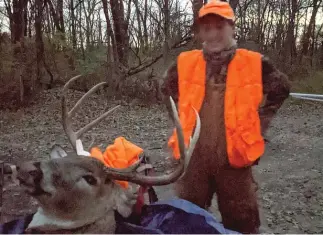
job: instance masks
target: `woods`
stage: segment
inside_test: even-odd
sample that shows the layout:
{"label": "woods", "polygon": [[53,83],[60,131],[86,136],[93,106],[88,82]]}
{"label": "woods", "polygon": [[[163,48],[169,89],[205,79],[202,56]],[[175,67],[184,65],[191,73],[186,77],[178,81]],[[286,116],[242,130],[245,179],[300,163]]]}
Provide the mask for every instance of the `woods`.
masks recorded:
{"label": "woods", "polygon": [[[10,107],[26,103],[34,94],[43,89],[49,89],[65,82],[72,76],[81,73],[86,76],[86,82],[76,87],[81,90],[87,90],[91,85],[100,81],[107,81],[109,85],[105,89],[111,98],[124,96],[150,100],[156,102],[161,99],[159,89],[163,72],[181,51],[198,47],[198,40],[194,35],[194,19],[205,0],[76,0],[5,0],[0,2],[0,85],[1,107]],[[230,3],[236,14],[236,38],[240,47],[253,49],[269,56],[279,68],[288,74],[291,80],[307,79],[308,75],[323,68],[323,61],[322,0],[231,0]]]}
{"label": "woods", "polygon": [[[0,160],[12,164],[49,158],[50,149],[58,144],[71,153],[73,148],[64,132],[62,121],[61,103],[63,85],[75,75],[83,74],[67,91],[69,110],[92,87],[102,81],[108,82],[89,97],[74,118],[73,129],[80,129],[106,111],[118,105],[122,106],[85,135],[83,139],[85,150],[96,145],[102,149],[113,143],[116,138],[123,137],[146,150],[157,173],[170,173],[173,168],[167,141],[173,127],[162,98],[163,74],[181,52],[201,47],[194,21],[200,8],[208,0],[0,0]],[[261,223],[263,233],[322,233],[323,184],[322,179],[323,166],[321,162],[323,149],[323,121],[322,102],[298,100],[289,97],[274,118],[264,137],[266,141],[266,151],[259,164],[254,167],[258,198],[261,209]],[[235,28],[238,46],[260,52],[268,57],[282,72],[287,74],[292,84],[291,92],[323,94],[323,0],[228,0],[236,14]],[[27,196],[21,187],[13,184],[3,187],[3,200],[0,222],[8,222],[37,210],[37,203]],[[174,194],[172,187],[156,187],[159,200],[173,198]],[[217,204],[217,198],[213,198],[211,213],[221,220]],[[279,90],[275,83],[273,89]]]}

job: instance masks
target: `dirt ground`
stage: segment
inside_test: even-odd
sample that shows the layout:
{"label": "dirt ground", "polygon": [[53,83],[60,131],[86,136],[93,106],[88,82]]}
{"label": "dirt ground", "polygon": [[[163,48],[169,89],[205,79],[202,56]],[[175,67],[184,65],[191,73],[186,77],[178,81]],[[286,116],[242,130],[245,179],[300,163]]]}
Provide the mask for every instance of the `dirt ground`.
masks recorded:
{"label": "dirt ground", "polygon": [[[322,162],[323,146],[323,103],[288,100],[284,105],[272,123],[271,127],[266,136],[269,141],[265,154],[262,158],[259,165],[254,168],[256,178],[259,184],[259,202],[261,207],[262,225],[262,231],[269,233],[323,233],[323,179],[322,174],[323,166]],[[33,105],[15,112],[0,112],[0,160],[12,163],[35,159],[47,159],[50,148],[55,144],[59,144],[71,152],[70,147],[61,125],[60,90],[54,89],[39,94]],[[165,149],[168,134],[171,127],[165,109],[159,106],[143,107],[136,105],[124,105],[116,111],[102,123],[83,138],[86,146],[92,142],[103,147],[113,142],[114,138],[122,136],[147,150],[148,155],[151,156],[158,172],[170,171],[170,161],[165,159],[166,154]],[[22,192],[19,187],[8,182],[4,189],[1,223],[34,211],[37,203]],[[76,128],[92,119],[104,110],[115,106],[118,102],[106,102],[104,97],[92,96],[87,102],[75,121],[77,123]],[[160,199],[165,199],[174,196],[170,186],[165,187],[156,187]],[[70,100],[74,103],[83,94],[79,92],[70,92]],[[216,207],[216,200],[214,200],[213,212],[219,217]]]}

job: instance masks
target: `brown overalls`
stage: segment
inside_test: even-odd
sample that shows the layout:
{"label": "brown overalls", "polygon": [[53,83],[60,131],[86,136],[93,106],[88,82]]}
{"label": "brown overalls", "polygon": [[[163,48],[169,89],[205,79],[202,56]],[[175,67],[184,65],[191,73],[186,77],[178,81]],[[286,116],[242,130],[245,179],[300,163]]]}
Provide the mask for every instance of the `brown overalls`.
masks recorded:
{"label": "brown overalls", "polygon": [[[233,168],[229,165],[226,148],[226,142],[224,120],[224,101],[226,74],[227,66],[234,55],[235,47],[220,54],[204,54],[207,63],[206,74],[206,85],[204,102],[200,110],[201,126],[200,137],[198,141],[185,174],[176,184],[176,192],[179,197],[206,209],[210,206],[214,193],[217,194],[219,210],[221,214],[223,225],[227,228],[243,233],[258,233],[260,224],[259,212],[257,202],[256,188],[252,173],[252,168],[248,167],[239,169]],[[288,96],[290,87],[286,76],[280,72],[263,57],[263,90],[267,98],[266,104],[260,111],[260,115],[263,133],[267,128],[270,121],[273,116]],[[166,80],[163,87],[163,92],[167,101],[171,95],[175,101],[178,102],[178,84],[177,65],[175,64],[168,71]],[[166,102],[169,112],[170,108],[169,102]]]}

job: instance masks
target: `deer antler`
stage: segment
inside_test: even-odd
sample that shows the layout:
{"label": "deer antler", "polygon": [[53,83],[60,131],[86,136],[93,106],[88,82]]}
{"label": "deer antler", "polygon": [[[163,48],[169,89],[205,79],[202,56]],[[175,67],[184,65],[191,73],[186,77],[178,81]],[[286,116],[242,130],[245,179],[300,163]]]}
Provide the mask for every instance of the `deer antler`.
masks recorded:
{"label": "deer antler", "polygon": [[69,140],[75,151],[77,151],[76,146],[77,140],[81,138],[84,133],[90,130],[95,126],[101,121],[108,116],[111,112],[120,107],[120,105],[117,106],[110,109],[106,112],[90,123],[85,126],[79,130],[75,132],[73,131],[71,123],[71,119],[79,108],[86,98],[99,89],[102,85],[106,84],[106,82],[102,82],[98,84],[93,87],[85,94],[82,97],[69,112],[67,109],[66,100],[65,98],[67,90],[72,82],[79,78],[82,75],[79,75],[72,78],[64,85],[61,103],[62,107],[62,118],[64,131],[65,131],[69,139]]}
{"label": "deer antler", "polygon": [[[173,172],[169,175],[153,176],[147,176],[140,174],[137,170],[143,160],[144,155],[141,155],[139,160],[134,164],[128,168],[118,169],[109,167],[105,167],[108,175],[111,179],[129,181],[141,185],[166,185],[175,182],[183,173],[190,159],[199,136],[201,126],[200,119],[198,112],[194,109],[196,116],[196,127],[192,138],[190,138],[190,144],[187,150],[185,147],[184,138],[180,121],[176,106],[171,96],[170,100],[176,128],[180,152],[180,157],[178,161],[178,164]],[[77,132],[72,131],[70,120],[82,103],[87,97],[98,89],[102,85],[106,82],[99,83],[92,88],[83,96],[68,113],[65,100],[65,93],[71,83],[81,76],[80,75],[73,78],[67,82],[63,89],[62,106],[62,116],[64,129],[75,151],[77,150],[76,148],[77,142],[84,133],[94,127],[110,113],[120,106],[119,105],[109,110],[95,120],[88,124]]]}
{"label": "deer antler", "polygon": [[201,125],[200,118],[198,112],[193,108],[195,112],[196,116],[196,127],[192,138],[191,139],[188,149],[185,148],[184,139],[183,133],[175,103],[170,96],[171,107],[172,105],[172,110],[175,122],[175,126],[177,131],[177,136],[179,144],[180,154],[180,159],[178,160],[178,164],[174,171],[170,175],[152,176],[147,176],[139,174],[136,170],[139,167],[133,167],[132,165],[126,173],[124,168],[122,172],[120,169],[108,168],[107,167],[106,171],[111,178],[118,180],[123,180],[132,182],[141,185],[166,185],[175,182],[183,173],[190,159],[194,149],[197,141],[199,137]]}

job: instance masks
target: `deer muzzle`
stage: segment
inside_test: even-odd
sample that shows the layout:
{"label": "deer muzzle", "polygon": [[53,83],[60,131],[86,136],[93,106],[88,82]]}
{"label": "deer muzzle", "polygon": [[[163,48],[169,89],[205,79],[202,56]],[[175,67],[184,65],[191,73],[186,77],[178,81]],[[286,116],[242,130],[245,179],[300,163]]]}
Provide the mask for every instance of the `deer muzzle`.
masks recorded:
{"label": "deer muzzle", "polygon": [[25,162],[17,166],[17,178],[20,184],[25,190],[27,193],[33,196],[38,196],[46,194],[50,194],[49,193],[44,191],[41,186],[41,182],[43,178],[43,173],[40,167],[40,162]]}

